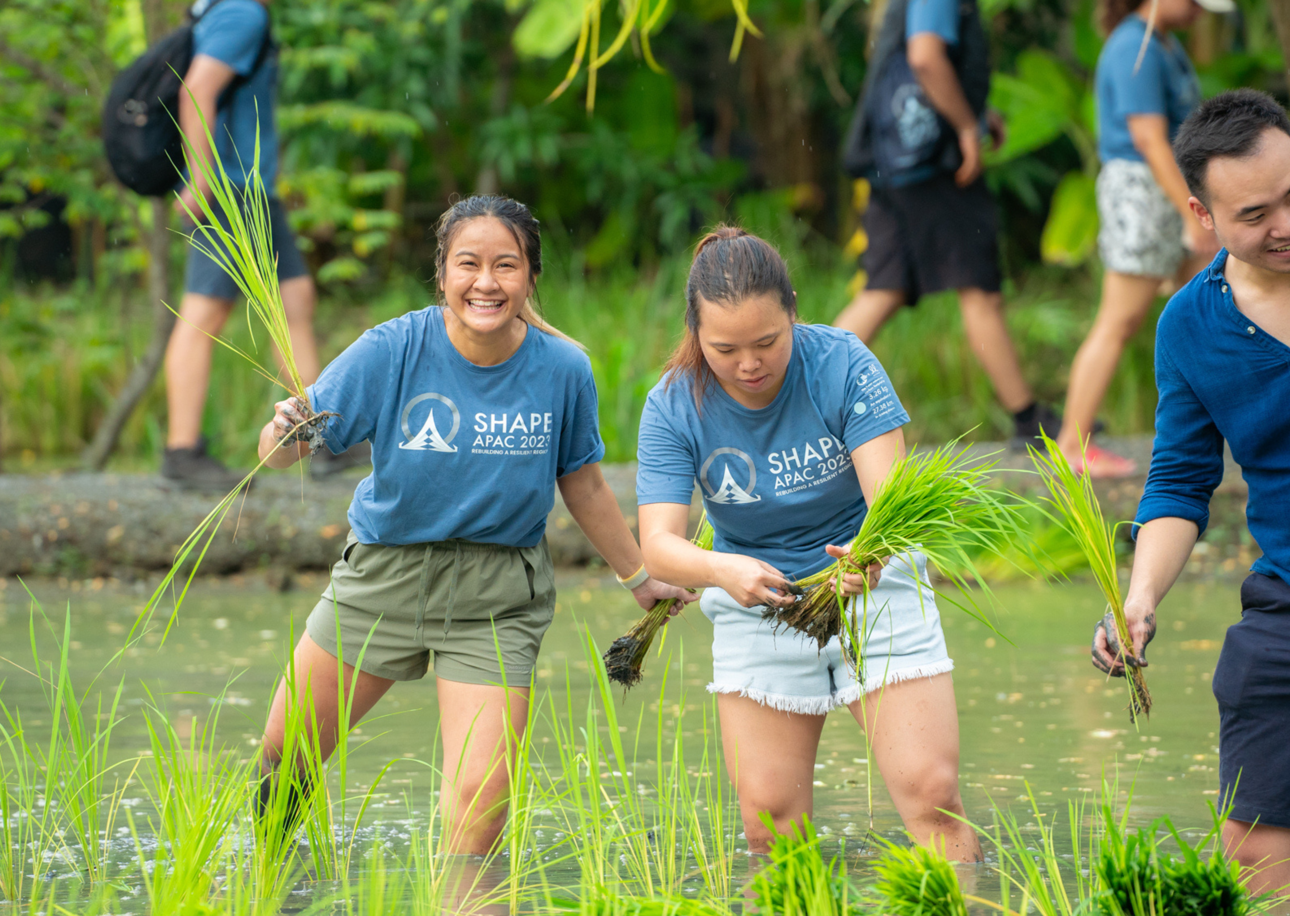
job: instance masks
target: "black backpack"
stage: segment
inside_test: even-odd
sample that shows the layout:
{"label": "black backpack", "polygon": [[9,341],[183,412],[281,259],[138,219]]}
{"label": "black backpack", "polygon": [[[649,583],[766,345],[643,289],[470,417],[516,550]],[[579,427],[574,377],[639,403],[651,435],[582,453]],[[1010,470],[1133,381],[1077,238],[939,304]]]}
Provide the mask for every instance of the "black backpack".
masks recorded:
{"label": "black backpack", "polygon": [[[174,189],[180,178],[184,160],[183,140],[178,124],[180,90],[193,56],[192,32],[195,24],[222,0],[199,0],[190,9],[185,24],[163,37],[114,78],[102,110],[101,129],[108,162],[119,181],[128,188],[143,196],[164,196]],[[219,108],[230,98],[232,92],[259,69],[272,43],[268,30],[250,74],[236,77],[219,98]]]}
{"label": "black backpack", "polygon": [[[910,0],[890,0],[878,34],[865,84],[844,144],[843,167],[853,177],[863,177],[880,186],[909,184],[956,170],[962,162],[956,136],[950,124],[933,108],[907,63],[906,16]],[[980,18],[976,0],[959,0],[959,41],[946,49],[971,109],[979,117],[984,113],[990,86],[989,45]]]}

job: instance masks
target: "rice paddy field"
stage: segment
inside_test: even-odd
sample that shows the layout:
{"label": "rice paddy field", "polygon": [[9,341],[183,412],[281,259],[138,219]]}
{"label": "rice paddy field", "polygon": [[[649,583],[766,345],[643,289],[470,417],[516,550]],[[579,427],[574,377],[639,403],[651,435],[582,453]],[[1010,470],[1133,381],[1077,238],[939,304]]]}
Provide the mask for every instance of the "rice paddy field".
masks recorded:
{"label": "rice paddy field", "polygon": [[[719,752],[714,706],[705,689],[711,669],[710,626],[696,608],[671,623],[660,650],[646,660],[643,681],[627,692],[607,684],[597,656],[639,616],[627,593],[595,575],[563,573],[557,615],[541,652],[532,725],[503,850],[491,861],[436,855],[436,718],[434,679],[399,685],[351,734],[328,770],[328,788],[297,843],[269,851],[250,826],[250,770],[272,689],[324,579],[302,575],[285,594],[254,578],[197,581],[163,646],[157,630],[113,663],[150,592],[141,584],[45,581],[31,587],[41,606],[32,640],[32,601],[17,581],[0,582],[0,639],[5,717],[0,762],[6,788],[0,867],[1,912],[193,913],[674,912],[626,907],[615,895],[671,896],[703,913],[740,912],[745,887],[764,862],[748,856]],[[1157,705],[1136,730],[1129,722],[1123,681],[1108,682],[1088,663],[1088,637],[1105,604],[1094,584],[1024,584],[999,587],[998,634],[950,607],[941,611],[952,656],[962,732],[962,790],[969,819],[988,833],[1001,823],[1017,832],[984,842],[987,863],[956,868],[971,913],[1022,910],[1024,878],[1014,866],[1044,847],[1045,826],[1054,845],[1046,880],[1077,902],[1087,878],[1087,845],[1104,798],[1136,828],[1167,814],[1184,839],[1199,840],[1214,824],[1208,806],[1217,800],[1217,714],[1209,683],[1225,628],[1236,620],[1238,579],[1180,585],[1169,597],[1148,674]],[[859,889],[874,885],[883,839],[906,846],[901,823],[869,762],[860,728],[843,710],[828,718],[816,769],[814,822],[825,862],[836,857]],[[1072,802],[1082,830],[1071,839]]]}

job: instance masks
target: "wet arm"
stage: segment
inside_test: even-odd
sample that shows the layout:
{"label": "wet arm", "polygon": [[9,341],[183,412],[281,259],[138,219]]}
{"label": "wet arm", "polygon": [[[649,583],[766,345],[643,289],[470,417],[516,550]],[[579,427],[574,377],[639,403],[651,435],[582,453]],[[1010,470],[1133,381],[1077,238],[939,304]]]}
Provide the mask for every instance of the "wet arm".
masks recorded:
{"label": "wet arm", "polygon": [[642,552],[650,574],[686,587],[699,588],[715,584],[713,565],[715,555],[692,544],[686,536],[690,506],[674,503],[651,503],[639,507]]}

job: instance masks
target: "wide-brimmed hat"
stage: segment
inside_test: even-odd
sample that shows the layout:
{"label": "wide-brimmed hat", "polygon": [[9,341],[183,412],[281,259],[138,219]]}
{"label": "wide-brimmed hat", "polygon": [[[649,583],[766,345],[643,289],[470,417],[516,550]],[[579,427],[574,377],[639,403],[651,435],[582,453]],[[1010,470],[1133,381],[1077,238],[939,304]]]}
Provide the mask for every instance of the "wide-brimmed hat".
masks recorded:
{"label": "wide-brimmed hat", "polygon": [[1229,13],[1234,12],[1237,8],[1234,0],[1192,0],[1199,6],[1208,11],[1216,13]]}

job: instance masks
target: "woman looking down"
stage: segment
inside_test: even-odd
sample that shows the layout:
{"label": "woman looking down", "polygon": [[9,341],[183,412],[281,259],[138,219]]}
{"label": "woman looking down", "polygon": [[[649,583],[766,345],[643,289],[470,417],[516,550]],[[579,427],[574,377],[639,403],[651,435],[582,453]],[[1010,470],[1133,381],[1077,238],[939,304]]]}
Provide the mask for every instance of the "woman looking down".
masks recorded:
{"label": "woman looking down", "polygon": [[[826,713],[843,705],[869,733],[876,761],[906,827],[919,843],[945,842],[949,857],[977,861],[981,851],[972,829],[950,815],[964,813],[958,787],[958,724],[949,658],[922,556],[895,558],[885,568],[871,567],[862,683],[857,683],[836,637],[824,650],[794,630],[776,633],[762,615],[763,606],[790,604],[790,582],[828,566],[859,529],[875,490],[904,448],[901,427],[909,420],[879,362],[854,335],[834,328],[796,323],[796,297],[780,254],[766,242],[737,229],[723,226],[699,242],[687,285],[686,335],[646,402],[639,435],[638,497],[642,547],[649,572],[685,586],[705,588],[700,606],[714,625],[714,678],[725,753],[752,852],[765,852],[772,836],[759,818],[768,811],[779,832],[811,812],[815,759]],[[711,553],[685,540],[689,501],[697,479],[716,536]],[[861,575],[846,575],[841,583],[844,596],[858,596],[866,585]]]}

